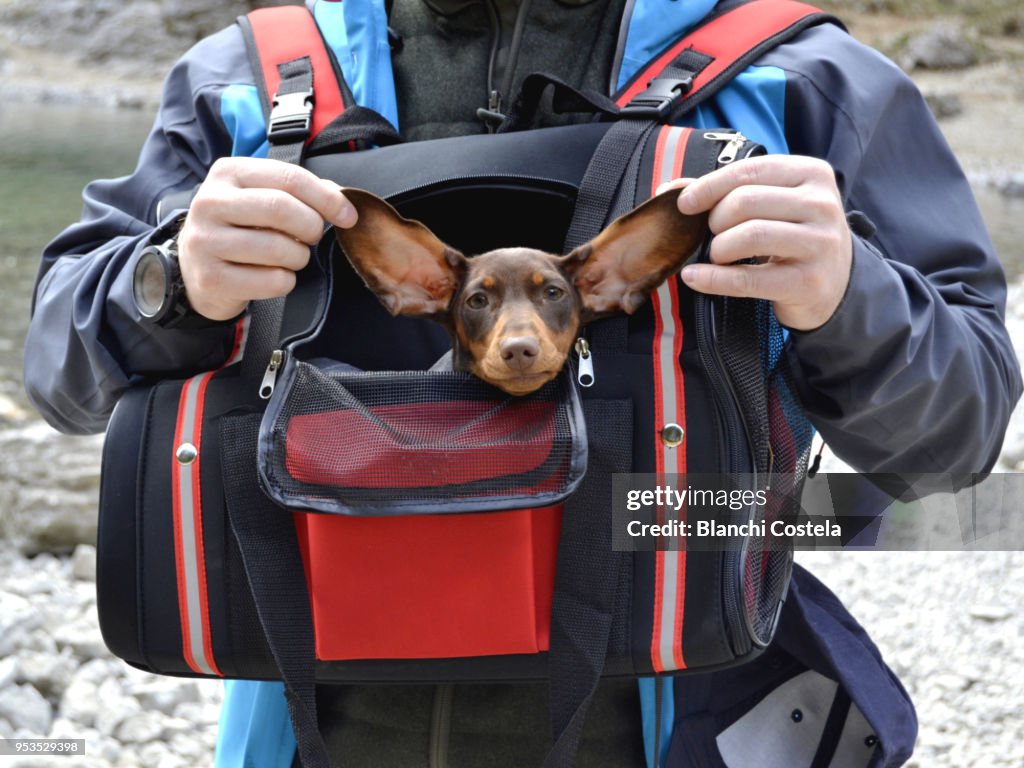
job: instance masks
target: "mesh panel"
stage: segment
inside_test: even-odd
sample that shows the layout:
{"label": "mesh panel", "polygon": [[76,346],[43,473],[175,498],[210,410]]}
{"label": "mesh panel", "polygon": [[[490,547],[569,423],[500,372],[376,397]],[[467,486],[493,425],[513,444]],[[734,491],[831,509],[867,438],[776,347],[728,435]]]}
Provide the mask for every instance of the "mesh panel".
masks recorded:
{"label": "mesh panel", "polygon": [[265,476],[272,492],[287,506],[353,514],[473,511],[539,506],[559,500],[574,488],[585,464],[585,437],[579,434],[575,393],[564,375],[527,397],[510,397],[466,373],[430,371],[327,373],[308,363],[293,361],[294,372],[277,408],[267,409],[271,422],[264,455]]}
{"label": "mesh panel", "polygon": [[771,522],[781,519],[791,520],[795,515],[802,485],[813,431],[793,393],[790,373],[782,353],[786,337],[767,301],[749,299],[723,300],[719,333],[721,356],[734,387],[746,421],[755,456],[755,465],[763,487],[770,487],[769,502],[764,509],[766,537],[751,537],[741,553],[743,613],[752,639],[761,646],[770,642],[776,622],[778,605],[784,594],[792,570],[792,540],[771,535]]}

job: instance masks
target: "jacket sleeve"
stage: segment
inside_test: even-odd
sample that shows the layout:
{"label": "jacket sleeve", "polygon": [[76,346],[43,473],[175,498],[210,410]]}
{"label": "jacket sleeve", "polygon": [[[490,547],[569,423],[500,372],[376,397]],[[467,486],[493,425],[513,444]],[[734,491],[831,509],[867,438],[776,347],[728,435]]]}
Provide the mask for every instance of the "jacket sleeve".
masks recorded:
{"label": "jacket sleeve", "polygon": [[851,219],[855,243],[850,284],[839,309],[824,326],[809,332],[792,332],[789,354],[799,393],[812,422],[839,457],[864,473],[895,473],[920,489],[931,481],[922,474],[943,473],[959,486],[973,473],[987,472],[997,460],[1012,409],[1021,394],[1021,374],[1004,321],[1006,286],[1004,274],[966,179],[915,86],[897,67],[829,25],[803,35],[800,59],[779,49],[787,67],[786,120],[791,153],[823,157],[834,167]]}
{"label": "jacket sleeve", "polygon": [[231,139],[219,115],[219,95],[225,81],[238,74],[252,81],[239,32],[230,28],[197,45],[176,64],[165,82],[161,105],[134,172],[129,177],[91,182],[84,191],[84,208],[81,220],[64,231],[45,248],[37,277],[32,314],[26,342],[24,382],[31,401],[50,424],[63,432],[82,433],[102,431],[120,392],[149,377],[185,374],[218,366],[230,351],[232,329],[223,326],[197,331],[168,330],[141,323],[132,300],[132,269],[141,249],[151,240],[166,236],[155,219],[158,202],[169,193],[192,189],[205,178],[208,169],[218,157],[230,153]]}

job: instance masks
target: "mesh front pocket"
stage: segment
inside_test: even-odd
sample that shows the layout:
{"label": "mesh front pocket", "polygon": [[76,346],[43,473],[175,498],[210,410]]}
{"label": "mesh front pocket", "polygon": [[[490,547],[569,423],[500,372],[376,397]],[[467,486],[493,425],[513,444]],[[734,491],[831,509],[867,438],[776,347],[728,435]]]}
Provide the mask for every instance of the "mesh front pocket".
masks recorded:
{"label": "mesh front pocket", "polygon": [[307,362],[293,361],[268,408],[261,437],[261,470],[270,496],[290,508],[345,514],[372,515],[486,511],[542,506],[559,502],[574,490],[585,469],[585,439],[578,401],[569,376],[564,375],[527,397],[510,397],[467,373],[439,372],[388,372],[328,373]]}

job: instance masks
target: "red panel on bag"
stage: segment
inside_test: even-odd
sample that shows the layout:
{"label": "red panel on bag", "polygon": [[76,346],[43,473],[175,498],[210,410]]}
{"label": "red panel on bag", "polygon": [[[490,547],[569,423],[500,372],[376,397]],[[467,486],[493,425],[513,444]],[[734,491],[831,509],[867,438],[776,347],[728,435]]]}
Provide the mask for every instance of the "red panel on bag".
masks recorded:
{"label": "red panel on bag", "polygon": [[496,513],[365,518],[316,514],[294,515],[311,593],[317,658],[325,660],[448,658],[545,652],[549,646],[549,624],[562,506]]}
{"label": "red panel on bag", "polygon": [[553,452],[555,433],[555,403],[522,399],[497,409],[492,401],[456,401],[378,406],[364,411],[342,410],[297,416],[288,421],[285,467],[293,479],[309,484],[359,488],[409,488],[447,485],[521,474],[540,468]]}

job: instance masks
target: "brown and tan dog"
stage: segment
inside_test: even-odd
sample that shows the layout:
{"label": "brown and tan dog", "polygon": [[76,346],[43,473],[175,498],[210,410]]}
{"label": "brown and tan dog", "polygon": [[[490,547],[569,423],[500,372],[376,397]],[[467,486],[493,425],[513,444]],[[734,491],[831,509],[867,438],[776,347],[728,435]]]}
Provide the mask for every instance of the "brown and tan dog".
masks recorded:
{"label": "brown and tan dog", "polygon": [[336,237],[356,271],[392,315],[424,316],[439,322],[447,328],[453,340],[453,369],[469,372],[512,395],[529,395],[560,372],[583,324],[617,312],[633,313],[654,289],[691,259],[707,233],[707,215],[687,217],[676,209],[677,190],[663,193],[615,220],[595,238],[562,257],[531,248],[500,248],[469,258],[443,243],[422,223],[403,218],[388,203],[369,192],[348,187],[344,193],[359,213],[357,224],[349,229],[336,228]]}

